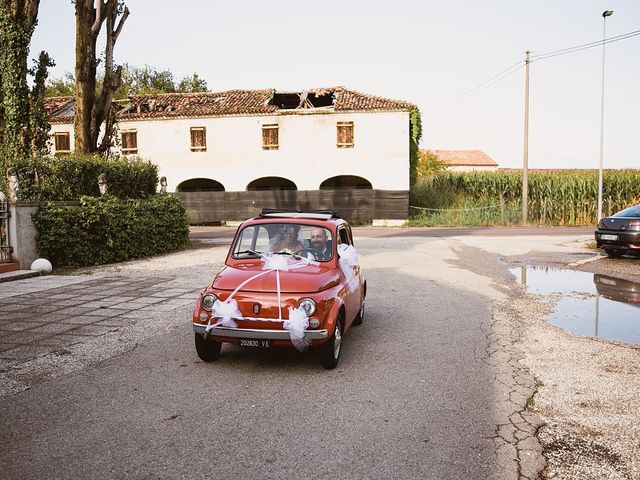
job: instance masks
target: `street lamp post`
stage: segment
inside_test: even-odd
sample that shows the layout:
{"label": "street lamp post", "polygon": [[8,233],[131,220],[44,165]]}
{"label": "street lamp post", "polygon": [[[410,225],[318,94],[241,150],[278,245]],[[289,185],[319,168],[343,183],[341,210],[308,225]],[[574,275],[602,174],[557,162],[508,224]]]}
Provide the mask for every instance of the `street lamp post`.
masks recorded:
{"label": "street lamp post", "polygon": [[603,194],[603,162],[604,128],[604,105],[605,83],[605,50],[606,28],[606,18],[612,15],[614,11],[607,10],[602,13],[603,21],[603,38],[602,61],[602,80],[601,84],[602,88],[601,93],[601,120],[600,143],[599,172],[598,179],[598,209],[597,222],[602,218]]}

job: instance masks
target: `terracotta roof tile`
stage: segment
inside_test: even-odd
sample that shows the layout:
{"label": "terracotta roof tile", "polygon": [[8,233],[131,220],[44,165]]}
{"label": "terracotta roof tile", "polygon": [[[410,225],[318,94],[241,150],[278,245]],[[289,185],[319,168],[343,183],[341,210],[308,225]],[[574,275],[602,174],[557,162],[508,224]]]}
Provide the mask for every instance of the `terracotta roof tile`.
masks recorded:
{"label": "terracotta roof tile", "polygon": [[[191,93],[175,93],[134,95],[130,97],[129,104],[119,111],[118,116],[119,120],[129,120],[153,118],[176,118],[230,115],[251,115],[272,114],[283,109],[292,110],[309,111],[315,108],[342,112],[351,111],[408,111],[417,108],[414,104],[402,101],[370,95],[340,87],[331,87],[292,92],[282,92],[271,89],[265,90],[232,90],[221,92]],[[53,97],[45,100],[51,123],[71,123],[74,113],[74,97]]]}
{"label": "terracotta roof tile", "polygon": [[479,150],[433,150],[429,149],[428,152],[437,155],[440,160],[452,166],[498,166],[498,164],[485,153]]}
{"label": "terracotta roof tile", "polygon": [[51,97],[45,98],[44,103],[45,108],[49,117],[49,121],[52,123],[70,123],[73,121],[74,113],[74,97],[68,96],[63,97]]}

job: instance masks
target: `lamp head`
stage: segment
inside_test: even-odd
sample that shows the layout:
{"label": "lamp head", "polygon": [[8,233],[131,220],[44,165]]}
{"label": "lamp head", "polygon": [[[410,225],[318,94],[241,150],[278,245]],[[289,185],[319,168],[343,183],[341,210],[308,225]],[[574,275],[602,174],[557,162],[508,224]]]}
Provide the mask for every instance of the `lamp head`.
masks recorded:
{"label": "lamp head", "polygon": [[611,16],[613,13],[613,11],[609,10],[607,10],[602,13],[602,17],[605,18]]}

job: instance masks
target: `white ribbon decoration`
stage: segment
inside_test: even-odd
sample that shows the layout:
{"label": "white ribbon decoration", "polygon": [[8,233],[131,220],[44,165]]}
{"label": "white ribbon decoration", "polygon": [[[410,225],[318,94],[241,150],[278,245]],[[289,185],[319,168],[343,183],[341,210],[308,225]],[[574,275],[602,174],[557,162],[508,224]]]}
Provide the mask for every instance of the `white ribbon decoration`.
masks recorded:
{"label": "white ribbon decoration", "polygon": [[339,244],[337,248],[340,257],[339,260],[339,265],[345,276],[347,281],[347,288],[351,291],[356,289],[358,282],[354,269],[359,266],[356,248],[347,244]]}
{"label": "white ribbon decoration", "polygon": [[[213,326],[220,326],[232,328],[237,328],[238,324],[232,319],[235,318],[242,317],[242,313],[239,311],[237,302],[229,297],[226,301],[222,302],[220,300],[216,300],[212,309],[212,316],[218,316],[222,318]],[[208,333],[214,327],[208,324],[206,331]]]}
{"label": "white ribbon decoration", "polygon": [[[211,318],[206,328],[206,335],[217,325],[230,328],[237,328],[238,325],[233,318],[243,318],[237,303],[233,298],[243,287],[256,278],[274,271],[276,272],[276,283],[278,307],[278,321],[282,321],[281,289],[280,282],[280,271],[287,271],[311,265],[320,265],[309,253],[307,258],[299,257],[300,261],[290,264],[287,256],[269,253],[260,257],[264,264],[261,272],[243,281],[229,296],[223,303],[217,299],[212,308],[212,317],[221,317],[217,324],[211,325]],[[289,331],[292,343],[296,349],[303,351],[310,345],[310,341],[304,338],[305,329],[308,328],[309,322],[306,313],[300,308],[289,307],[289,319],[283,322],[283,328]]]}
{"label": "white ribbon decoration", "polygon": [[305,311],[301,308],[295,308],[289,307],[289,319],[283,322],[283,328],[289,331],[292,343],[297,350],[302,351],[307,349],[311,342],[305,338],[305,331],[309,325],[309,321]]}

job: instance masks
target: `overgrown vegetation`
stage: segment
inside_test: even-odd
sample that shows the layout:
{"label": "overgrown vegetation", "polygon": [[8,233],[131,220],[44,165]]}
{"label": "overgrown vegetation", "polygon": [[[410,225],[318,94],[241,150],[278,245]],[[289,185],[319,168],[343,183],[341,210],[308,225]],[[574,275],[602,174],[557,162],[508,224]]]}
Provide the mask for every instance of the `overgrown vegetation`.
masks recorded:
{"label": "overgrown vegetation", "polygon": [[[411,225],[501,225],[518,224],[521,219],[521,172],[448,172],[443,174],[422,179],[411,188],[410,205],[421,208],[412,208]],[[533,172],[529,174],[529,203],[528,216],[530,224],[558,225],[595,225],[597,221],[597,171],[562,170],[556,171]],[[640,203],[640,170],[606,170],[604,174],[603,214],[608,215],[631,205]]]}
{"label": "overgrown vegetation", "polygon": [[422,130],[421,115],[419,109],[417,109],[410,111],[410,173],[410,185],[412,186],[416,183],[419,158],[419,145],[422,135]]}
{"label": "overgrown vegetation", "polygon": [[[109,195],[125,199],[130,198],[145,198],[155,194],[158,182],[158,166],[147,161],[139,159],[113,158],[73,154],[59,157],[33,157],[16,160],[13,164],[18,173],[19,185],[18,199],[22,201],[77,201],[83,195],[100,196],[97,180],[98,176],[105,173]],[[0,178],[0,190],[7,192],[6,178],[3,174]]]}
{"label": "overgrown vegetation", "polygon": [[420,180],[442,174],[447,171],[448,164],[439,159],[437,155],[427,150],[420,150],[418,153],[418,160],[416,172],[418,181]]}
{"label": "overgrown vegetation", "polygon": [[39,0],[0,1],[0,166],[3,171],[12,164],[13,160],[30,154],[32,131],[33,124],[30,117],[30,105],[32,101],[27,83],[29,46],[36,25],[39,4]]}
{"label": "overgrown vegetation", "polygon": [[160,194],[145,200],[122,200],[109,196],[100,198],[82,197],[78,206],[58,206],[49,202],[42,204],[33,218],[38,231],[38,248],[41,255],[49,259],[56,267],[69,266],[89,266],[115,262],[178,250],[188,246],[188,221],[184,207],[179,198],[166,194]]}

